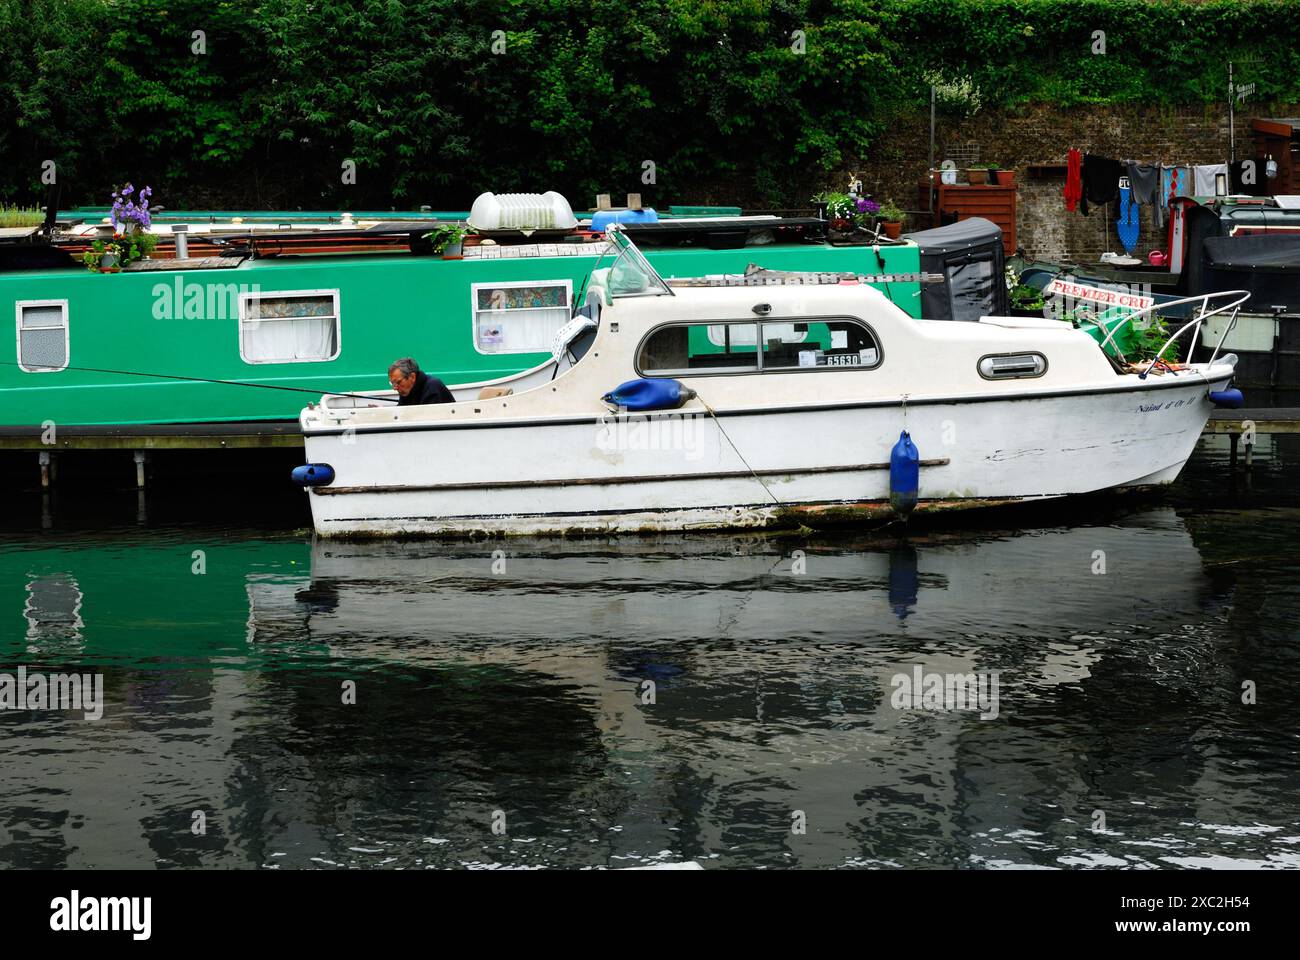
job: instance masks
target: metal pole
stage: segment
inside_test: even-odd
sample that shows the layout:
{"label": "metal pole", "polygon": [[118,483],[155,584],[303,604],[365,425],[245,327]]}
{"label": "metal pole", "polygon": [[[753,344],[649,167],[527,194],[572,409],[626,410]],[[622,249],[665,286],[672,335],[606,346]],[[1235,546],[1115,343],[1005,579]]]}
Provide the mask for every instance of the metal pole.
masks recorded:
{"label": "metal pole", "polygon": [[1228,87],[1229,127],[1230,148],[1229,163],[1235,162],[1235,122],[1234,99],[1234,84],[1233,61],[1228,62]]}
{"label": "metal pole", "polygon": [[936,87],[932,83],[930,91],[930,129],[929,152],[929,171],[927,175],[929,180],[929,210],[932,215],[934,211],[935,195],[936,191],[933,179],[935,168],[935,137],[936,115]]}

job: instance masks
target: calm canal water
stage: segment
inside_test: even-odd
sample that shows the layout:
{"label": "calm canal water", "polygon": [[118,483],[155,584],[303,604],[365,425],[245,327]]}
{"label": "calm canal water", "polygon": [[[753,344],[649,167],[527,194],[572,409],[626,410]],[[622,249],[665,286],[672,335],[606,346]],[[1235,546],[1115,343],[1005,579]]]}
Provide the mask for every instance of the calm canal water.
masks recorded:
{"label": "calm canal water", "polygon": [[[105,712],[0,711],[4,748],[0,867],[304,868],[617,867],[692,860],[706,867],[1300,867],[1300,496],[1294,486],[1300,443],[1264,443],[1251,482],[1231,487],[1222,451],[1202,449],[1170,496],[1002,515],[907,538],[706,536],[608,540],[401,544],[311,543],[302,498],[210,502],[205,495],[152,495],[139,516],[135,494],[61,493],[52,504],[31,493],[12,500],[0,531],[0,671],[102,673]],[[920,674],[998,676],[996,717],[898,702],[901,680]]]}

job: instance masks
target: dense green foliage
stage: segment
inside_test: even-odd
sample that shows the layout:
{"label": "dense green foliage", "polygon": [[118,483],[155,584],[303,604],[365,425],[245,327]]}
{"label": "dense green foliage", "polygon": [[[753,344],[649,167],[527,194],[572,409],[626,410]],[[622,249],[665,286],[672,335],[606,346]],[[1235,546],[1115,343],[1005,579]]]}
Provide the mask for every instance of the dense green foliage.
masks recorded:
{"label": "dense green foliage", "polygon": [[[1239,79],[1258,84],[1252,100],[1300,100],[1300,0],[1186,2],[1179,0],[348,0],[0,0],[0,199],[30,203],[42,197],[41,163],[55,160],[67,202],[103,202],[115,182],[149,182],[169,206],[315,207],[464,206],[478,190],[562,190],[584,207],[594,192],[640,191],[648,198],[804,202],[823,174],[865,151],[900,111],[920,110],[928,99],[927,75],[978,91],[985,111],[1028,103],[1211,102],[1223,100],[1226,59],[1252,60]],[[1106,31],[1106,55],[1093,54],[1093,30]],[[344,161],[356,163],[355,184],[344,183]],[[644,182],[647,161],[654,163],[654,183]]]}

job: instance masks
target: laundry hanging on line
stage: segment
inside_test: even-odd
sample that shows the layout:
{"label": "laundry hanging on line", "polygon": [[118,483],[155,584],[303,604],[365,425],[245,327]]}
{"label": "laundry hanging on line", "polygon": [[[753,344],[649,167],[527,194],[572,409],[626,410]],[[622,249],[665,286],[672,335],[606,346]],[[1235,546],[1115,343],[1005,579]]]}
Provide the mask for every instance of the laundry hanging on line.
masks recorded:
{"label": "laundry hanging on line", "polygon": [[1067,171],[1064,195],[1067,211],[1072,212],[1076,209],[1083,195],[1081,172],[1081,154],[1078,149],[1072,148],[1068,151],[1067,160]]}
{"label": "laundry hanging on line", "polygon": [[1123,175],[1123,168],[1118,160],[1087,153],[1083,158],[1082,171],[1083,194],[1079,212],[1087,216],[1089,203],[1105,204],[1116,200],[1119,193],[1119,177]]}
{"label": "laundry hanging on line", "polygon": [[1194,170],[1194,196],[1213,196],[1217,194],[1216,175],[1223,174],[1226,178],[1228,170],[1226,163],[1195,165]]}

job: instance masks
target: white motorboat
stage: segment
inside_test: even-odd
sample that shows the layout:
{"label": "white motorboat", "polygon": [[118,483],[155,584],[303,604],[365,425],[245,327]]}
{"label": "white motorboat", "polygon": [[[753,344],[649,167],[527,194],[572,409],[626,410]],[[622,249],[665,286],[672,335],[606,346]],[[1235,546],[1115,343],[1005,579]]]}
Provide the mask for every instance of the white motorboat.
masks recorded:
{"label": "white motorboat", "polygon": [[[580,315],[560,333],[552,360],[512,378],[451,386],[456,403],[393,407],[394,393],[328,398],[303,410],[300,420],[310,463],[309,495],[316,532],[324,536],[577,533],[812,525],[888,516],[892,492],[920,513],[1172,483],[1190,456],[1216,400],[1230,403],[1235,357],[1214,355],[1205,364],[1117,366],[1086,332],[1054,319],[986,317],[979,322],[917,321],[869,285],[839,276],[762,274],[664,282],[617,227],[608,232],[619,253],[611,268],[593,271]],[[1199,296],[1197,316],[1169,339],[1198,334],[1203,320],[1236,309],[1244,298],[1234,293]],[[660,408],[637,409],[638,391],[659,399]],[[909,462],[916,481],[905,491]]]}

